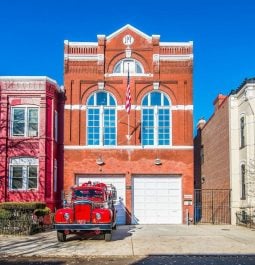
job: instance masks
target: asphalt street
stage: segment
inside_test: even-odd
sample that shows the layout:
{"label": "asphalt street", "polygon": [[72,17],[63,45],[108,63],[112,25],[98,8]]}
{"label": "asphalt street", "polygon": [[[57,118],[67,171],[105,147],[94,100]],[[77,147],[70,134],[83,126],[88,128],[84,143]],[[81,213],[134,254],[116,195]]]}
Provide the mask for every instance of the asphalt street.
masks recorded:
{"label": "asphalt street", "polygon": [[162,264],[185,265],[255,265],[255,229],[250,229],[238,226],[224,225],[143,225],[128,225],[124,226],[119,226],[113,233],[112,242],[105,242],[100,236],[94,237],[93,236],[81,237],[73,235],[69,235],[66,242],[57,242],[56,231],[49,231],[29,236],[20,236],[0,235],[0,265],[13,265],[17,264],[38,265],[84,265],[82,264],[91,265],[134,265],[138,264],[153,265]]}
{"label": "asphalt street", "polygon": [[234,255],[229,256],[223,255],[210,255],[202,256],[198,255],[194,256],[190,255],[163,255],[155,256],[151,256],[143,257],[138,256],[134,257],[97,257],[72,258],[57,259],[51,258],[14,258],[4,259],[0,260],[0,265],[17,265],[15,264],[24,265],[194,265],[255,265],[255,255]]}

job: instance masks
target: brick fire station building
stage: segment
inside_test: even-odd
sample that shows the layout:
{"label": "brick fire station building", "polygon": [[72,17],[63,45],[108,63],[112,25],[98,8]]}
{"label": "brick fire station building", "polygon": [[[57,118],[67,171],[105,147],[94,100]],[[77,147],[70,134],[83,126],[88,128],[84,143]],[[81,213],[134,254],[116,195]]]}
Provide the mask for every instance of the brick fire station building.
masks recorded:
{"label": "brick fire station building", "polygon": [[[160,35],[149,36],[130,25],[126,25],[108,36],[97,35],[97,42],[64,42],[64,82],[66,97],[64,115],[64,190],[68,191],[71,186],[80,184],[89,180],[116,184],[118,195],[117,207],[118,213],[117,220],[119,224],[131,223],[136,224],[179,224],[187,222],[187,216],[193,217],[193,101],[192,97],[193,57],[193,42],[160,42]],[[126,101],[126,92],[129,84],[131,94],[131,109],[129,114],[125,107]]]}

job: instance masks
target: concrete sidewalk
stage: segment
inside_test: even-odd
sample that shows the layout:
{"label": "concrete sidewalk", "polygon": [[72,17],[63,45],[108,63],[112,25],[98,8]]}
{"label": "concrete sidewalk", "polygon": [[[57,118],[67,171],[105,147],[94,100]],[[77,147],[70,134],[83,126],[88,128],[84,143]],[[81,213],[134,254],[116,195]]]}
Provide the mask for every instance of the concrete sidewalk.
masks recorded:
{"label": "concrete sidewalk", "polygon": [[80,238],[74,235],[69,235],[64,243],[57,242],[56,231],[45,232],[31,236],[0,236],[0,257],[14,256],[33,257],[31,256],[46,257],[69,257],[73,256],[77,257],[92,256],[90,257],[101,256],[136,256],[159,255],[197,255],[195,254],[204,255],[208,254],[246,255],[255,254],[255,230],[248,229],[242,227],[226,225],[222,226],[218,225],[192,225],[188,226],[184,225],[129,225],[125,226],[119,226],[116,231],[113,231],[113,237],[111,242],[106,242],[102,239],[94,237],[90,238]]}

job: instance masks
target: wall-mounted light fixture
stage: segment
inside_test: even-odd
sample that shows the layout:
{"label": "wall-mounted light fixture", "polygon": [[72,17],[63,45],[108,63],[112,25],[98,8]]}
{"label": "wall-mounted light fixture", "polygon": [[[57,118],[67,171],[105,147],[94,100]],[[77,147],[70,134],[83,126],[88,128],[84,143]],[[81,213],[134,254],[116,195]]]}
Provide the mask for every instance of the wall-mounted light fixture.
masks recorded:
{"label": "wall-mounted light fixture", "polygon": [[96,159],[96,164],[99,165],[103,165],[104,163],[104,159],[103,161],[102,157],[100,157]]}
{"label": "wall-mounted light fixture", "polygon": [[161,158],[157,158],[154,160],[154,164],[157,165],[161,165],[162,163],[160,159]]}

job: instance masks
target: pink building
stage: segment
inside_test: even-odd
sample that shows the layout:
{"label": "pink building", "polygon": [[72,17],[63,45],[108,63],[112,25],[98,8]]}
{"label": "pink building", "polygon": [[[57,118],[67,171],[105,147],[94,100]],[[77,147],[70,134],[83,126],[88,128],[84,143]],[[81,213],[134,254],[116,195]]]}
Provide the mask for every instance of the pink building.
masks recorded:
{"label": "pink building", "polygon": [[48,207],[54,210],[59,200],[57,191],[62,189],[62,182],[61,177],[63,164],[62,163],[62,144],[63,138],[61,132],[58,128],[62,126],[61,111],[64,103],[63,98],[64,94],[55,81],[47,77],[41,76],[37,77],[21,76],[2,76],[0,79],[0,182],[0,202],[13,201],[23,202],[28,201],[39,201],[46,202]]}

